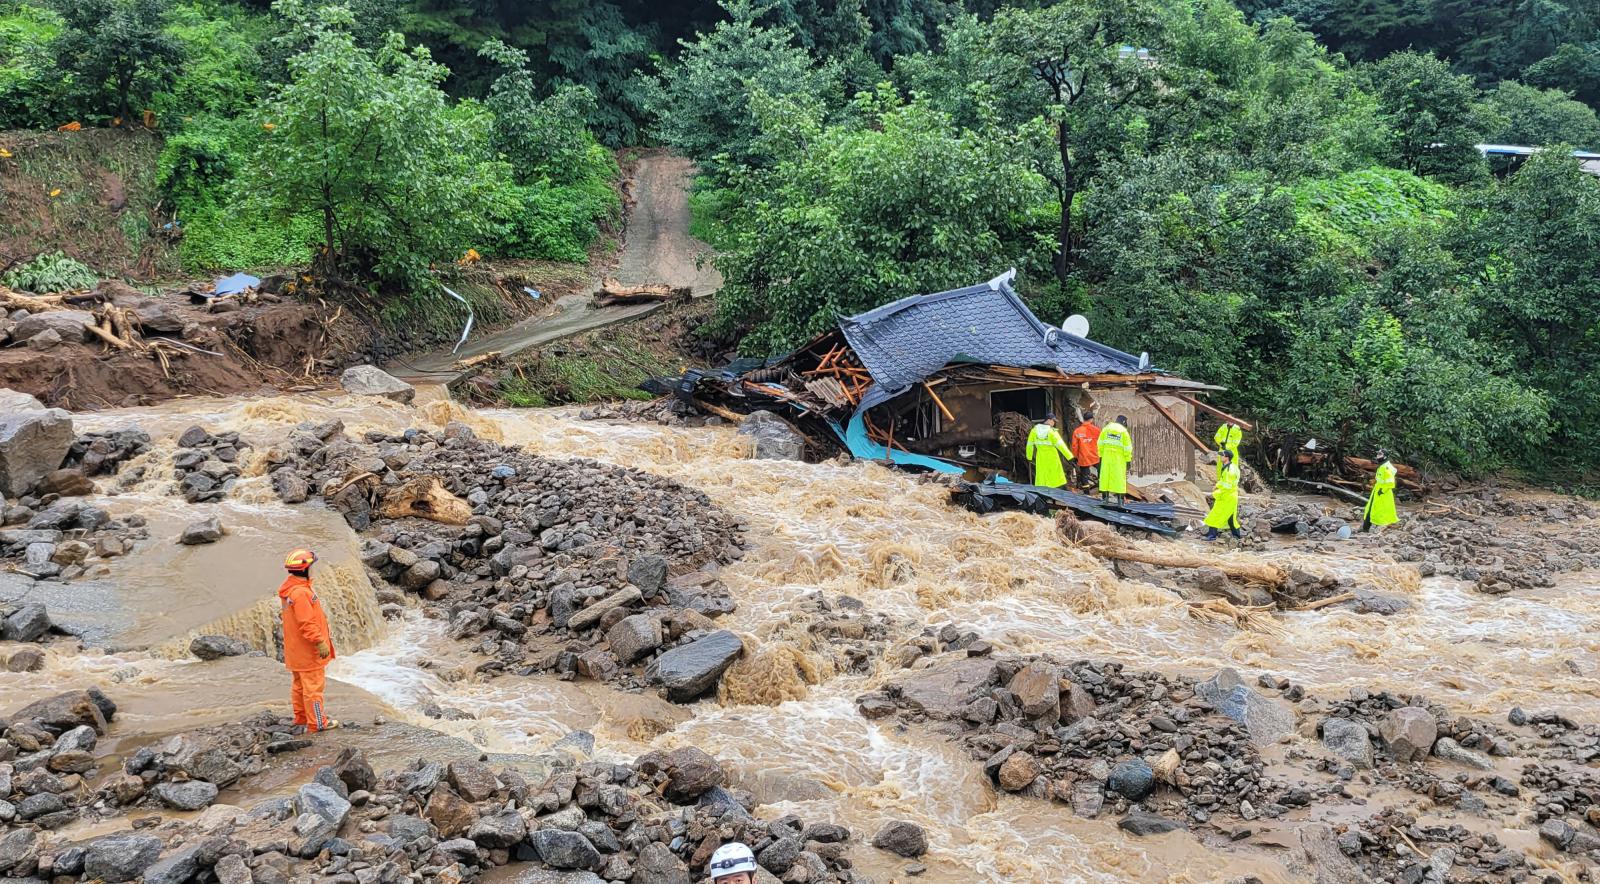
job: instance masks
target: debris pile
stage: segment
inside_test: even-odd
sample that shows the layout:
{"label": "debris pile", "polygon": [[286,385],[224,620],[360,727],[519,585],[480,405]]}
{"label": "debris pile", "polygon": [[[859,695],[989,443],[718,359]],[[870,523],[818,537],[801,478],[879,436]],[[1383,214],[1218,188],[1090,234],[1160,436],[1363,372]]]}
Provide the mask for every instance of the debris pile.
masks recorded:
{"label": "debris pile", "polygon": [[1494,833],[1479,834],[1459,824],[1421,824],[1413,815],[1391,808],[1341,831],[1336,842],[1341,852],[1355,861],[1370,880],[1381,882],[1474,881],[1544,881],[1553,879],[1539,876],[1523,853],[1502,843]]}
{"label": "debris pile", "polygon": [[10,561],[15,572],[36,579],[57,578],[64,581],[75,579],[86,573],[94,561],[121,557],[137,542],[149,538],[144,516],[131,514],[121,519],[113,519],[106,510],[69,498],[60,498],[46,505],[43,499],[26,496],[4,510],[4,528],[0,528],[0,560]]}
{"label": "debris pile", "polygon": [[186,502],[193,504],[220,501],[232,490],[242,471],[239,462],[242,450],[250,448],[249,443],[241,441],[239,432],[225,432],[214,436],[198,425],[187,429],[178,439],[178,448],[173,455],[173,471],[180,491]]}
{"label": "debris pile", "polygon": [[[317,877],[371,884],[461,884],[478,881],[493,868],[515,864],[558,873],[561,880],[683,882],[704,878],[710,854],[723,843],[739,839],[754,848],[762,870],[756,880],[840,884],[858,881],[847,855],[854,837],[848,828],[789,815],[766,821],[753,816],[754,798],[727,788],[728,777],[716,759],[693,747],[650,753],[629,764],[585,761],[594,744],[592,735],[575,732],[543,756],[517,756],[512,766],[493,768],[478,761],[418,761],[403,769],[376,772],[359,750],[347,748],[290,796],[263,800],[247,810],[222,803],[212,806],[218,781],[232,782],[258,764],[261,754],[295,749],[309,741],[277,738],[285,722],[266,714],[241,723],[176,737],[160,748],[145,747],[127,762],[141,774],[123,774],[97,793],[108,813],[119,814],[118,805],[149,804],[206,812],[186,820],[147,820],[130,831],[71,842],[49,833],[77,815],[71,806],[90,796],[77,772],[45,784],[45,769],[2,775],[0,794],[33,790],[17,805],[0,801],[0,809],[28,822],[0,836],[0,874],[15,878],[183,884],[192,880],[278,884]],[[95,730],[76,725],[61,734],[89,747],[57,752],[57,756],[91,755]],[[85,692],[72,702],[93,717],[95,708]],[[126,788],[131,801],[115,800],[118,787]],[[60,785],[60,792],[33,788]]]}
{"label": "debris pile", "polygon": [[290,450],[268,452],[278,492],[315,488],[354,528],[372,533],[363,547],[363,561],[377,576],[417,595],[450,619],[452,635],[490,658],[479,667],[481,674],[551,672],[631,685],[660,685],[673,700],[686,701],[710,690],[743,649],[741,640],[709,619],[733,610],[733,599],[715,576],[715,568],[742,555],[742,523],[695,490],[649,473],[588,461],[543,458],[479,438],[463,425],[452,423],[441,432],[369,433],[360,444],[347,440],[336,423],[302,426],[290,439]]}
{"label": "debris pile", "polygon": [[[95,797],[86,780],[100,763],[94,751],[100,737],[104,736],[118,707],[95,687],[84,691],[75,691],[34,702],[0,719],[0,807],[0,823],[10,826],[31,826],[51,831],[76,821]],[[7,843],[14,841],[14,832],[0,837],[0,874],[7,874]],[[8,873],[14,876],[27,876],[14,867]]]}
{"label": "debris pile", "polygon": [[149,452],[152,440],[149,434],[138,428],[88,433],[79,436],[68,451],[63,467],[79,469],[86,476],[115,475],[124,462]]}
{"label": "debris pile", "polygon": [[1269,781],[1257,747],[1278,741],[1293,731],[1294,715],[1287,706],[1253,691],[1229,669],[1204,682],[1126,670],[1120,663],[1078,661],[1066,665],[1048,657],[983,657],[988,644],[976,641],[968,647],[966,659],[945,660],[857,700],[859,711],[871,719],[896,714],[908,722],[934,722],[933,729],[961,742],[1004,790],[1068,802],[1081,816],[1094,817],[1108,807],[1117,814],[1131,813],[1124,827],[1141,834],[1183,827],[1176,816],[1204,824],[1220,814],[1236,820],[1278,816],[1317,797],[1307,789],[1285,789]]}

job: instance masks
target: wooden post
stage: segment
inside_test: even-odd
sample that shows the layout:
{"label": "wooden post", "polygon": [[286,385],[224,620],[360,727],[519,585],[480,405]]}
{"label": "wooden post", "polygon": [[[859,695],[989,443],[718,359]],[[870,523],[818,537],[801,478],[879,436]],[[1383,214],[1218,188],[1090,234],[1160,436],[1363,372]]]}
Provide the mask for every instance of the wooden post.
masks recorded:
{"label": "wooden post", "polygon": [[1233,416],[1209,404],[1189,395],[1174,393],[1169,395],[1221,419],[1244,430],[1253,431],[1254,427],[1251,423]]}
{"label": "wooden post", "polygon": [[1208,446],[1188,428],[1183,425],[1168,409],[1163,406],[1149,393],[1145,393],[1141,396],[1150,404],[1200,451],[1207,452],[1213,450]]}
{"label": "wooden post", "polygon": [[948,421],[954,423],[956,419],[952,412],[948,409],[934,390],[931,384],[923,382],[923,386],[928,394],[943,416]]}

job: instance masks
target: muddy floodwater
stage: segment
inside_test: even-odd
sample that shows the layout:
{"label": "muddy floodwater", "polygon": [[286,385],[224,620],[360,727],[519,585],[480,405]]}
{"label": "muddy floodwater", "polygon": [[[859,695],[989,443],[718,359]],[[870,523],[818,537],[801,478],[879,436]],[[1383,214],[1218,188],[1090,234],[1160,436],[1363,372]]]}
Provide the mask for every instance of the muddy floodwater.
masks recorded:
{"label": "muddy floodwater", "polygon": [[[122,705],[113,735],[161,734],[287,705],[287,677],[271,659],[241,657],[208,665],[181,659],[189,635],[215,631],[270,644],[283,551],[300,545],[315,547],[324,562],[318,584],[334,623],[340,657],[329,670],[334,715],[421,724],[489,753],[542,751],[575,728],[595,733],[598,757],[624,761],[652,748],[696,745],[724,760],[736,782],[774,812],[841,822],[867,838],[886,821],[905,818],[926,826],[931,846],[920,881],[1214,881],[1254,875],[1267,882],[1293,880],[1267,844],[1208,844],[1184,832],[1139,839],[1117,830],[1114,819],[1080,820],[1065,804],[1001,795],[959,745],[857,714],[853,699],[901,672],[882,662],[870,675],[840,674],[796,620],[805,595],[851,596],[891,618],[901,639],[947,623],[975,631],[1002,650],[1124,662],[1131,667],[1202,677],[1223,666],[1284,676],[1316,693],[1380,686],[1423,694],[1464,714],[1500,716],[1515,703],[1591,719],[1600,691],[1600,600],[1591,574],[1566,575],[1559,586],[1493,598],[1446,579],[1424,579],[1375,553],[1319,561],[1413,602],[1391,618],[1332,609],[1281,614],[1281,633],[1244,632],[1192,618],[1182,600],[1153,586],[1118,580],[1103,563],[1060,542],[1049,520],[1018,513],[980,517],[948,505],[946,489],[873,464],[754,461],[734,430],[584,421],[571,411],[468,411],[425,389],[416,406],[314,394],[253,400],[186,400],[152,408],[79,416],[78,430],[141,426],[158,440],[143,480],[103,501],[114,514],[138,512],[150,520],[151,539],[106,572],[69,585],[46,603],[92,626],[90,643],[106,653],[52,651],[42,673],[0,675],[6,707],[61,689],[98,683]],[[416,609],[386,621],[357,556],[358,538],[337,515],[316,504],[292,507],[277,502],[260,467],[260,454],[301,421],[340,418],[352,435],[463,420],[481,435],[546,456],[581,456],[655,472],[694,486],[748,523],[748,555],[720,573],[739,605],[721,624],[754,640],[756,659],[729,674],[722,699],[686,706],[550,676],[475,678],[471,655]],[[168,494],[173,439],[196,423],[213,432],[237,431],[252,444],[239,488],[222,504],[188,506]],[[230,532],[213,547],[181,547],[170,542],[183,524],[214,513]],[[862,845],[851,855],[857,868],[879,881],[901,880],[906,861]],[[471,713],[476,720],[440,721],[422,716],[427,701]]]}

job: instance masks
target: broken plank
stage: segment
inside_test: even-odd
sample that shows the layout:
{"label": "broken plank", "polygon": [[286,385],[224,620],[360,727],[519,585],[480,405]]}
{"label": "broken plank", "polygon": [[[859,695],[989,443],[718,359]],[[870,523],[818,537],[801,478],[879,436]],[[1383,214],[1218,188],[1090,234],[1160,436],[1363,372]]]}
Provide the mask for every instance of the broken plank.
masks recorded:
{"label": "broken plank", "polygon": [[1157,401],[1152,394],[1143,394],[1143,398],[1151,404],[1154,408],[1198,449],[1203,452],[1208,452],[1212,450],[1191,430],[1185,426],[1164,406]]}

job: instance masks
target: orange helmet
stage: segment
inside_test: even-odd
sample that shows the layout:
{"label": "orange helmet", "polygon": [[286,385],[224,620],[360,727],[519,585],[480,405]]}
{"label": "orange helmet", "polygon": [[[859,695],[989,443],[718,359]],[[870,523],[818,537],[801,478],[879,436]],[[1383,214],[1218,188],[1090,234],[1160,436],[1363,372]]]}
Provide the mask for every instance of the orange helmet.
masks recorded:
{"label": "orange helmet", "polygon": [[288,554],[285,561],[285,568],[290,571],[303,571],[309,568],[317,559],[315,553],[307,549],[297,549]]}

